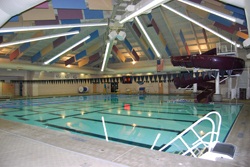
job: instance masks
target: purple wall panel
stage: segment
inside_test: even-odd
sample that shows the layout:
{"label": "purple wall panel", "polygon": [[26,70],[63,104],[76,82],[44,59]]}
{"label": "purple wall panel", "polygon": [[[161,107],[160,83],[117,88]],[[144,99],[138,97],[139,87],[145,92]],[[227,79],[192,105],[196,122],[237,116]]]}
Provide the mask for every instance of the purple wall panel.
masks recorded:
{"label": "purple wall panel", "polygon": [[75,62],[75,57],[74,56],[65,61],[65,66],[66,66]]}
{"label": "purple wall panel", "polygon": [[134,30],[139,38],[141,37],[141,33],[136,25],[137,24],[133,24],[133,26],[132,26]]}
{"label": "purple wall panel", "polygon": [[39,20],[35,21],[35,25],[55,25],[59,24],[58,16],[56,16],[56,20]]}
{"label": "purple wall panel", "polygon": [[215,26],[230,33],[233,34],[235,30],[234,26],[233,25],[229,27],[228,27],[217,22],[215,22],[214,25]]}
{"label": "purple wall panel", "polygon": [[206,42],[206,44],[208,44],[208,40],[206,32],[206,31],[203,27],[202,31],[204,36],[204,38]]}
{"label": "purple wall panel", "polygon": [[89,57],[89,63],[87,64],[90,64],[96,61],[100,58],[99,53],[97,53]]}
{"label": "purple wall panel", "polygon": [[134,49],[133,48],[132,53],[135,58],[135,61],[139,61],[140,58]]}
{"label": "purple wall panel", "polygon": [[67,39],[63,36],[64,37],[60,37],[58,38],[54,41],[53,42],[53,47],[55,48],[61,44]]}
{"label": "purple wall panel", "polygon": [[72,9],[59,9],[57,10],[58,12],[58,16],[59,20],[64,19],[83,19],[83,15],[82,10]]}
{"label": "purple wall panel", "polygon": [[152,19],[151,23],[153,26],[157,34],[159,34],[160,31],[154,19]]}
{"label": "purple wall panel", "polygon": [[73,48],[72,51],[74,51],[78,49],[84,45],[84,43],[80,44]]}
{"label": "purple wall panel", "polygon": [[190,1],[200,4],[202,0],[190,0]]}
{"label": "purple wall panel", "polygon": [[35,8],[42,9],[49,9],[49,3],[47,2],[45,2],[41,4],[36,6]]}
{"label": "purple wall panel", "polygon": [[118,52],[118,48],[114,45],[113,44],[113,48],[112,48],[115,53],[117,54]]}

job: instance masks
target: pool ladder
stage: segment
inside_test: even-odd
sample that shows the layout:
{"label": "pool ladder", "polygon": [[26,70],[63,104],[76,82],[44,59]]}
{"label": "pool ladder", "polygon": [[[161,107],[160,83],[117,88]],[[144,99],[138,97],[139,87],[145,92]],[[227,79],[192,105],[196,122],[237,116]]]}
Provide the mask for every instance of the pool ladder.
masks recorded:
{"label": "pool ladder", "polygon": [[[181,133],[168,143],[158,150],[161,151],[162,151],[173,145],[175,141],[179,140],[183,143],[186,148],[187,149],[182,149],[185,151],[179,151],[179,154],[182,155],[189,155],[194,157],[198,157],[202,155],[204,153],[208,151],[211,151],[214,146],[218,141],[219,136],[220,132],[221,122],[221,115],[216,111],[211,111],[211,112],[207,114],[194,123],[189,127]],[[196,132],[194,128],[202,122],[204,121],[209,121],[211,124],[211,130],[205,134],[206,135],[201,136]],[[183,136],[192,131],[197,138],[198,139],[191,144],[189,144],[184,140]],[[215,115],[218,120],[216,125],[214,120],[210,118],[211,115]],[[204,140],[208,138],[210,140],[206,141],[208,140]]]}

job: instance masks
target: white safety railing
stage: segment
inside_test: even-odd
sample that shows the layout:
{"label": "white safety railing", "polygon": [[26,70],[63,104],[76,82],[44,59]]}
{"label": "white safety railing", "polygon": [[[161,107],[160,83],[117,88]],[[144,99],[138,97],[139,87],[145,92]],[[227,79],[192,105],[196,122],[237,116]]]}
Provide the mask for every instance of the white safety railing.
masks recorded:
{"label": "white safety railing", "polygon": [[238,55],[237,46],[235,45],[233,45],[227,42],[218,42],[220,43],[216,43],[216,49],[217,55],[224,55],[238,57]]}
{"label": "white safety railing", "polygon": [[105,136],[106,141],[110,141],[108,139],[108,136],[105,123],[104,117],[102,115],[102,122]]}
{"label": "white safety railing", "polygon": [[[187,150],[183,153],[180,155],[186,155],[190,153],[193,157],[198,157],[197,153],[196,155],[197,148],[202,146],[203,144],[203,150],[208,147],[208,151],[212,151],[211,150],[214,145],[214,143],[218,142],[219,134],[220,134],[221,120],[221,115],[216,111],[211,111],[211,112],[207,114],[203,117],[201,118],[185,130],[168,143],[158,150],[161,151],[165,149],[171,145],[174,145],[174,141],[175,143],[178,139],[179,140],[183,143]],[[206,135],[201,136],[196,132],[194,128],[202,122],[204,121],[209,121],[211,124],[211,130],[205,134]],[[189,132],[193,132],[197,138],[197,140],[190,144],[189,144],[184,140],[183,136]],[[214,120],[209,117],[212,115],[216,115],[218,119],[217,127]],[[207,142],[207,138],[209,139]],[[210,135],[210,139],[209,137]]]}
{"label": "white safety railing", "polygon": [[161,135],[162,134],[158,133],[155,140],[154,141],[154,142],[150,149],[153,150],[153,149]]}

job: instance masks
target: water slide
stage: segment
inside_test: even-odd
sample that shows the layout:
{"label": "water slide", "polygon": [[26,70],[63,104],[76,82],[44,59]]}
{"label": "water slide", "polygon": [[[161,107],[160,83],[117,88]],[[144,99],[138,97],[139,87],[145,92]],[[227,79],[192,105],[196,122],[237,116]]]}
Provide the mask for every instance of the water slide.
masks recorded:
{"label": "water slide", "polygon": [[[243,59],[236,57],[228,56],[216,55],[216,49],[212,49],[200,55],[175,56],[171,56],[171,61],[174,66],[180,66],[190,68],[214,69],[224,70],[225,71],[230,70],[232,75],[239,74],[243,72],[245,66],[245,62]],[[216,80],[212,77],[207,76],[203,77],[195,77],[195,79],[192,75],[191,77],[187,77],[181,78],[177,77],[174,79],[174,83],[177,89],[178,88],[183,88],[192,87],[193,83],[197,83],[197,88],[203,92],[199,94],[196,96],[197,102],[208,102],[212,101],[212,97],[215,91],[215,84],[208,81]]]}

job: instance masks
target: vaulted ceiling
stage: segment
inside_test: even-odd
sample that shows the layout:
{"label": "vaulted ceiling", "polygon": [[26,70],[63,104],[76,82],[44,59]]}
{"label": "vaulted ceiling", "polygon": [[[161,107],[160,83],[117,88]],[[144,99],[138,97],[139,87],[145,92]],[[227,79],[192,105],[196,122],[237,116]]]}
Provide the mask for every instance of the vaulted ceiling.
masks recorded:
{"label": "vaulted ceiling", "polygon": [[[10,13],[11,19],[7,18],[0,29],[0,68],[21,68],[25,70],[40,70],[49,69],[52,71],[60,67],[80,73],[82,71],[88,73],[100,72],[104,60],[104,56],[106,49],[106,44],[110,39],[111,31],[126,33],[126,37],[120,41],[117,37],[113,42],[113,46],[110,49],[111,54],[107,57],[106,73],[120,69],[127,73],[132,68],[144,68],[142,71],[146,72],[159,58],[136,21],[132,20],[123,24],[119,24],[119,18],[123,16],[129,10],[133,10],[134,5],[148,0],[89,0],[88,2],[84,0],[51,0],[53,1],[36,0],[25,9],[18,9],[21,5],[18,1],[6,0],[1,0],[2,6],[0,12],[12,7],[22,11],[18,13]],[[161,6],[158,6],[149,13],[138,16],[139,20],[166,64],[170,64],[169,57],[177,55],[198,54],[209,50],[216,47],[216,43],[225,41],[216,35]],[[244,9],[215,0],[191,0],[193,2],[220,12],[240,19],[244,21],[242,24],[232,22],[218,16],[185,4],[176,0],[166,1],[166,5],[172,8],[233,41],[240,44],[248,37],[247,23]],[[79,34],[58,37],[34,42],[29,42],[8,46],[1,46],[3,44],[11,42],[57,34],[72,32],[79,31]],[[76,25],[76,27],[26,31],[14,32],[12,28],[42,26],[49,25]],[[51,62],[47,65],[42,65],[48,60],[65,50],[84,38],[89,35],[91,36],[88,40],[78,45],[73,47],[56,59]],[[77,27],[80,24],[84,25],[88,23],[107,23],[107,26]],[[132,62],[137,63],[132,66]]]}

